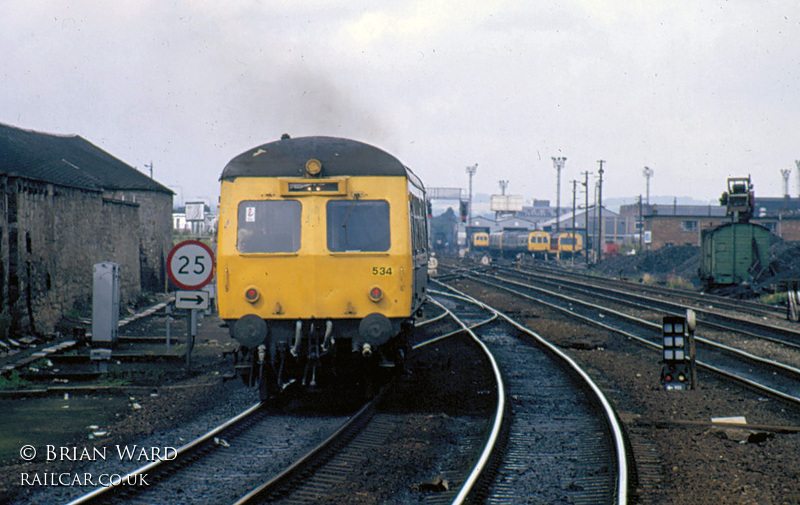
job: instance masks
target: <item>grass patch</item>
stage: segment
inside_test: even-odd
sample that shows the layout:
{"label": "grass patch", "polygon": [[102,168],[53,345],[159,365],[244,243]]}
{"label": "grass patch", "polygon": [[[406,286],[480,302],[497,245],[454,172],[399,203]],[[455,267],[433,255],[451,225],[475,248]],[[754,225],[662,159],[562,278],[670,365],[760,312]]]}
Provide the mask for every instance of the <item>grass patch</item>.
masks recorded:
{"label": "grass patch", "polygon": [[22,389],[27,387],[31,384],[29,382],[21,378],[19,372],[16,370],[11,370],[8,374],[4,375],[0,375],[0,389]]}
{"label": "grass patch", "polygon": [[770,305],[782,305],[787,303],[787,292],[780,292],[767,295],[763,295],[760,297],[760,301],[765,304]]}
{"label": "grass patch", "polygon": [[666,285],[670,288],[686,290],[693,290],[694,286],[692,282],[681,277],[677,276],[670,275],[667,279]]}

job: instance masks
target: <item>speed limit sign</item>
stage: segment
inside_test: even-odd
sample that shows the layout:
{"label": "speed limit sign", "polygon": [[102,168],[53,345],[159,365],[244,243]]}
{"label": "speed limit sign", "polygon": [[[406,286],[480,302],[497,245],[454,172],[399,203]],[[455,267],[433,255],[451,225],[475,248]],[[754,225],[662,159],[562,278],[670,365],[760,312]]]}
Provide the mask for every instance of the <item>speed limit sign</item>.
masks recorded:
{"label": "speed limit sign", "polygon": [[198,290],[210,282],[213,276],[214,262],[214,256],[212,250],[205,244],[199,241],[192,240],[179,243],[170,252],[167,259],[167,268],[169,277],[177,287],[187,290]]}

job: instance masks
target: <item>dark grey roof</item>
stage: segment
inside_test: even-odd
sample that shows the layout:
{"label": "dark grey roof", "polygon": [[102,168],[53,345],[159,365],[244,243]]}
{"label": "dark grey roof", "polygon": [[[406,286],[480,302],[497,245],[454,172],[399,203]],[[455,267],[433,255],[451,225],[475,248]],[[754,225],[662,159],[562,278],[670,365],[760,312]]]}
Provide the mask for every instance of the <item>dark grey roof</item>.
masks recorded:
{"label": "dark grey roof", "polygon": [[644,215],[648,217],[653,215],[662,216],[693,217],[720,217],[726,215],[726,208],[718,205],[656,205],[654,204],[651,211],[644,210]]}
{"label": "dark grey roof", "polygon": [[776,216],[780,214],[795,214],[800,213],[800,199],[787,197],[755,197],[754,208],[754,215]]}
{"label": "dark grey roof", "polygon": [[312,158],[319,160],[322,164],[322,177],[351,176],[408,176],[418,183],[417,177],[395,157],[376,147],[354,140],[330,137],[300,137],[298,138],[285,138],[253,148],[233,158],[223,170],[220,180],[232,180],[238,177],[303,177],[305,173],[305,163]]}
{"label": "dark grey roof", "polygon": [[153,191],[174,194],[171,190],[77,135],[62,136],[21,129],[0,123],[0,174],[95,191],[110,190],[134,190]]}

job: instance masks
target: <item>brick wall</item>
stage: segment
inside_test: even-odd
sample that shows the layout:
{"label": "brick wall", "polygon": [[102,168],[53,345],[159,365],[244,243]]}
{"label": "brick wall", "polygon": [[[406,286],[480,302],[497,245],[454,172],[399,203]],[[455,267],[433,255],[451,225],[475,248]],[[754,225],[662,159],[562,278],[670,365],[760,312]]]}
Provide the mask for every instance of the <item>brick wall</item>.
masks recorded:
{"label": "brick wall", "polygon": [[[700,245],[700,230],[719,225],[723,221],[717,217],[689,216],[644,216],[645,230],[652,231],[652,241],[650,245],[652,251],[668,245]],[[688,223],[695,223],[694,226]]]}
{"label": "brick wall", "polygon": [[[651,250],[655,250],[668,245],[700,245],[700,230],[712,228],[724,223],[731,222],[729,217],[675,216],[645,216],[645,230],[650,230],[652,234]],[[753,219],[749,222],[770,228],[775,235],[786,241],[800,241],[800,218],[793,217],[779,219],[775,218]],[[695,222],[698,229],[687,230],[688,222]]]}
{"label": "brick wall", "polygon": [[779,221],[776,227],[779,234],[785,241],[800,241],[800,218],[793,217],[795,218],[785,218]]}

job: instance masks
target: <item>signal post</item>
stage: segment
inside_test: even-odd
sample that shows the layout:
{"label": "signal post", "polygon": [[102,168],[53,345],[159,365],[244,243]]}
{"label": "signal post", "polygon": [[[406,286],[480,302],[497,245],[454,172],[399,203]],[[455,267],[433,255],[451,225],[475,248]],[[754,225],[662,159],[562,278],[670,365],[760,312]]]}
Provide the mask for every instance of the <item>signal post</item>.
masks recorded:
{"label": "signal post", "polygon": [[696,322],[695,313],[691,310],[687,310],[686,316],[664,316],[662,324],[662,360],[661,383],[667,391],[678,391],[696,388],[697,381],[696,370],[694,334]]}

